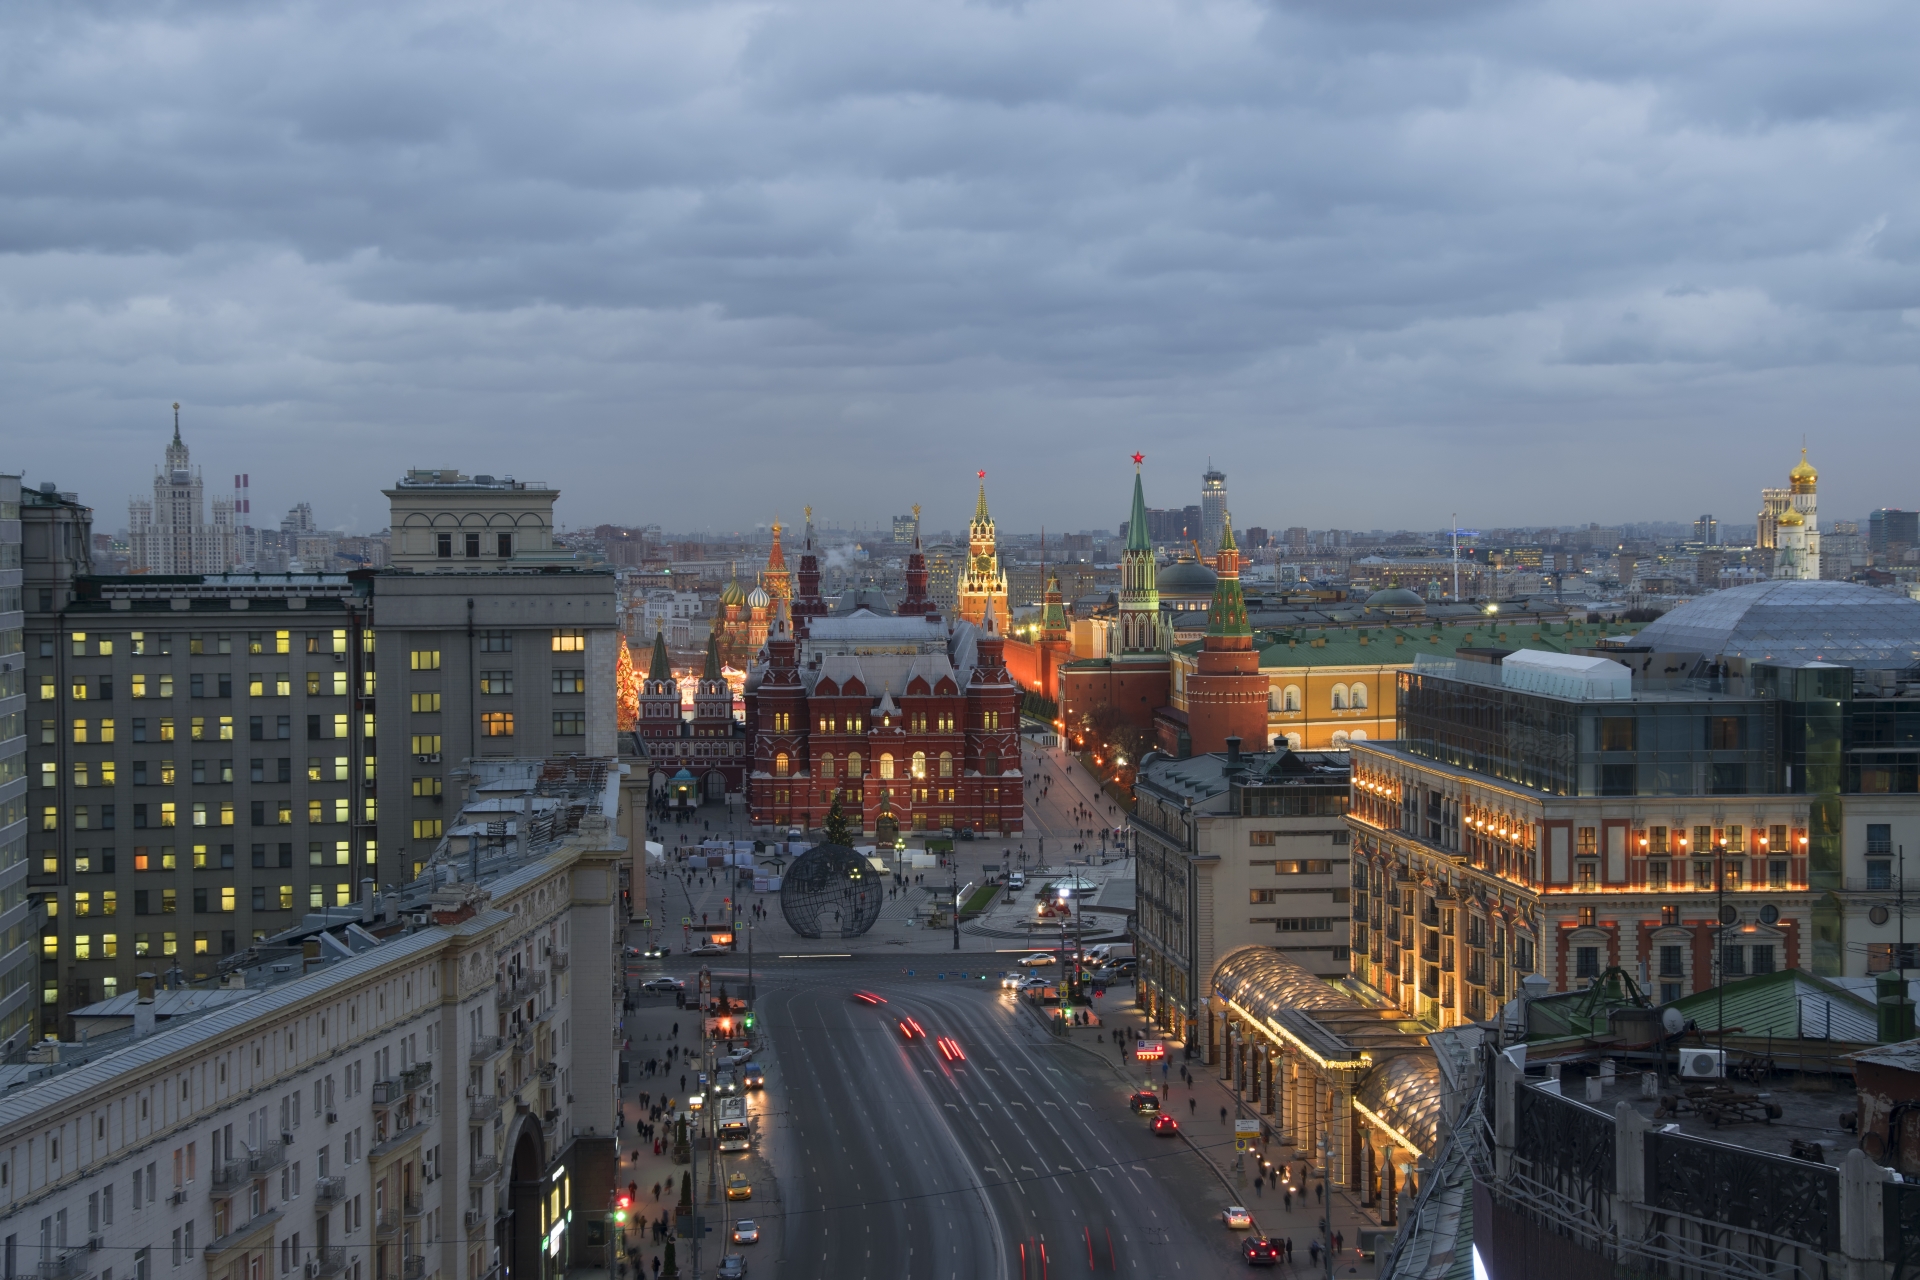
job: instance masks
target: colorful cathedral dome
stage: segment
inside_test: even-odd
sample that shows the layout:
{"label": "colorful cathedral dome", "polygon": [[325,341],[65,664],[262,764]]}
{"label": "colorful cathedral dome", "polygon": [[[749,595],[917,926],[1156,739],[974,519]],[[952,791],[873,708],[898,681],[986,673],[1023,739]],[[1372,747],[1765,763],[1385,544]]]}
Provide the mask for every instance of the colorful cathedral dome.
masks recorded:
{"label": "colorful cathedral dome", "polygon": [[763,609],[769,607],[770,601],[769,595],[762,587],[756,586],[746,597],[746,603],[750,609]]}

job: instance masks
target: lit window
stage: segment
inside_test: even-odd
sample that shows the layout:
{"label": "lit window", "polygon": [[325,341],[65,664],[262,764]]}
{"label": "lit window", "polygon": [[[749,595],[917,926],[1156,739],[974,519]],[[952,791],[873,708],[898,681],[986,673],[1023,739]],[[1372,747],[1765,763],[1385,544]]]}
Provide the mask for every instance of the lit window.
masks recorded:
{"label": "lit window", "polygon": [[418,713],[432,713],[441,711],[441,694],[437,692],[426,692],[411,694],[411,711]]}
{"label": "lit window", "polygon": [[878,763],[879,771],[879,777],[883,780],[894,780],[894,757],[889,753],[881,753]]}
{"label": "lit window", "polygon": [[553,652],[583,652],[585,648],[585,633],[583,629],[555,629],[552,633],[551,647]]}
{"label": "lit window", "polygon": [[411,670],[439,670],[441,663],[441,653],[437,650],[411,650],[410,658]]}
{"label": "lit window", "polygon": [[482,712],[481,719],[482,734],[486,737],[501,737],[514,736],[514,716],[512,712]]}

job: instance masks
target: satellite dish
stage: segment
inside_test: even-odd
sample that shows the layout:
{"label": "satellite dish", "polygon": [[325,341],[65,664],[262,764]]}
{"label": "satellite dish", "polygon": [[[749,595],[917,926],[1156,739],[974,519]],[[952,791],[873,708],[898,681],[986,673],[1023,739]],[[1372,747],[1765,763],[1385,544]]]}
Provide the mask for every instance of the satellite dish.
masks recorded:
{"label": "satellite dish", "polygon": [[1661,1012],[1661,1025],[1669,1036],[1675,1036],[1680,1034],[1685,1030],[1686,1019],[1676,1008],[1669,1006]]}

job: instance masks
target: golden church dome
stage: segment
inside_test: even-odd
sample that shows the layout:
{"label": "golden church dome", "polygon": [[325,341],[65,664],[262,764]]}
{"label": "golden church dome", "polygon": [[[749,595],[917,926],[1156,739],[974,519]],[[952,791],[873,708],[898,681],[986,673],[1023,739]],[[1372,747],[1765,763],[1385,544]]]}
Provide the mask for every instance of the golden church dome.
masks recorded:
{"label": "golden church dome", "polygon": [[1803,526],[1805,522],[1803,515],[1797,510],[1789,508],[1779,516],[1776,523],[1781,527],[1796,527]]}
{"label": "golden church dome", "polygon": [[1812,492],[1817,481],[1819,472],[1807,461],[1805,448],[1803,447],[1801,461],[1790,470],[1789,477],[1793,489],[1797,492]]}

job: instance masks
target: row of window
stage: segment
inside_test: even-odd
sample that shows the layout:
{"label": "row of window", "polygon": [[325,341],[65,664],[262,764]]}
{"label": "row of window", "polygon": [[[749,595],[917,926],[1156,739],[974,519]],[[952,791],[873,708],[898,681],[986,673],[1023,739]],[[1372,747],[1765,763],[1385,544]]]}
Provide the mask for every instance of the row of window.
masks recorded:
{"label": "row of window", "polygon": [[[911,779],[928,778],[930,766],[937,768],[937,777],[948,778],[955,777],[955,755],[944,751],[933,761],[924,750],[913,753],[907,765]],[[829,752],[820,756],[816,766],[816,776],[822,779],[833,779],[842,764]],[[890,753],[881,753],[876,760],[877,776],[882,780],[893,780],[896,776],[896,757]],[[863,778],[864,763],[861,753],[851,751],[844,760],[844,776],[849,779]],[[774,776],[787,777],[791,772],[791,758],[788,753],[781,752],[774,755]],[[998,753],[988,751],[982,771],[984,776],[997,776],[999,772]]]}
{"label": "row of window", "polygon": [[[129,722],[133,743],[179,741],[179,726],[175,717],[132,717]],[[236,719],[232,716],[186,718],[187,741],[235,741]],[[71,719],[71,741],[77,744],[117,742],[118,720],[114,717]],[[350,716],[345,713],[330,715],[317,713],[306,715],[306,737],[310,742],[349,737]],[[271,725],[265,715],[249,716],[247,741],[291,740],[292,716],[275,716]],[[53,745],[58,739],[58,721],[47,719],[40,722],[41,745]],[[371,740],[377,731],[374,713],[364,713],[363,732]]]}
{"label": "row of window", "polygon": [[[1688,880],[1688,862],[1671,863],[1663,859],[1650,860],[1647,864],[1646,883],[1649,890],[1685,889],[1706,892],[1716,891],[1715,873],[1716,861],[1720,866],[1725,890],[1731,893],[1761,886],[1756,882],[1749,885],[1747,860],[1743,857],[1720,860],[1704,859],[1691,861],[1691,881]],[[1765,864],[1766,888],[1785,889],[1788,885],[1789,862],[1785,859],[1771,859]],[[1576,862],[1577,885],[1584,890],[1596,890],[1598,879],[1598,860]]]}
{"label": "row of window", "polygon": [[[72,764],[73,786],[80,788],[115,786],[118,779],[117,761],[77,761]],[[307,782],[351,781],[350,756],[308,757],[305,775]],[[213,760],[199,759],[190,760],[190,780],[195,784],[232,784],[235,780],[233,758]],[[130,770],[132,786],[148,786],[151,778],[160,786],[175,786],[177,773],[173,759],[161,759],[154,770],[148,760],[132,760]],[[282,757],[270,762],[268,758],[253,758],[250,762],[250,782],[292,782],[292,758]],[[58,786],[58,765],[52,762],[42,762],[40,769],[43,789]],[[415,794],[439,794],[437,778],[415,778]],[[374,779],[375,757],[364,757],[365,774],[369,782]],[[424,792],[419,787],[425,782],[435,783],[435,790]]]}
{"label": "row of window", "polygon": [[[244,651],[251,655],[286,654],[292,652],[293,632],[286,630],[245,633]],[[72,657],[115,656],[116,636],[72,630],[69,635]],[[134,656],[172,656],[174,634],[133,631],[128,634],[128,652]],[[349,632],[345,628],[304,633],[304,652],[311,654],[344,654],[347,650]],[[191,655],[234,653],[233,635],[229,633],[188,633],[186,651]],[[52,657],[54,639],[51,635],[41,638],[40,657]],[[373,631],[362,631],[363,647],[370,652],[373,646]]]}
{"label": "row of window", "polygon": [[[131,847],[133,870],[140,873],[176,871],[180,864],[175,845]],[[190,865],[195,869],[233,869],[236,865],[236,846],[230,842],[214,846],[200,843],[187,846]],[[73,870],[78,874],[114,873],[117,866],[117,850],[113,846],[94,849],[75,849],[72,860]],[[318,867],[351,865],[351,841],[308,841],[308,865]],[[251,866],[258,869],[274,865],[285,868],[293,866],[293,843],[280,841],[273,851],[264,842],[251,845]],[[60,869],[59,853],[50,850],[41,855],[41,873],[58,876]],[[377,841],[367,840],[364,851],[367,862],[376,862]]]}
{"label": "row of window", "polygon": [[[481,713],[480,720],[482,736],[491,738],[510,737],[515,733],[515,712],[490,711]],[[585,714],[584,709],[554,710],[551,719],[553,736],[579,736],[585,734]],[[437,754],[440,750],[440,735],[415,735],[414,755]],[[430,743],[431,747],[421,747],[422,742]]]}
{"label": "row of window", "polygon": [[[120,937],[119,933],[73,934],[67,958],[74,960],[115,959],[119,956]],[[155,933],[136,933],[132,935],[134,955],[141,958],[155,955],[172,956],[179,954],[179,934],[171,930]],[[349,883],[330,886],[312,885],[305,896],[305,910],[318,910],[329,906],[349,906],[354,903],[353,888]],[[293,885],[255,888],[253,911],[294,911],[297,897]],[[209,930],[191,933],[191,954],[210,955],[211,937]],[[60,959],[59,936],[45,933],[42,937],[42,958],[47,961]],[[253,931],[253,941],[266,937],[267,929]],[[223,944],[222,953],[231,953],[235,947]],[[110,999],[117,992],[110,986],[105,995]],[[224,931],[230,939],[232,931]]]}
{"label": "row of window", "polygon": [[[1722,948],[1721,971],[1727,977],[1770,974],[1776,971],[1776,947],[1772,944],[1752,944],[1748,945],[1728,945]],[[1575,946],[1575,978],[1597,978],[1601,972],[1601,948],[1597,946]],[[1682,945],[1666,945],[1658,948],[1659,978],[1680,978],[1685,976]],[[1663,983],[1662,1003],[1679,998],[1680,993],[1676,984],[1670,993]]]}
{"label": "row of window", "polygon": [[[115,830],[118,816],[116,804],[74,805],[67,816],[73,831]],[[170,801],[156,804],[138,803],[132,805],[132,828],[138,829],[178,827],[183,806]],[[237,809],[233,801],[193,802],[184,809],[192,827],[234,827]],[[312,825],[343,825],[351,822],[351,802],[346,796],[329,799],[309,799],[306,803],[306,821]],[[250,825],[255,827],[292,825],[294,809],[292,800],[250,802]],[[40,830],[49,832],[61,830],[60,806],[43,806]],[[377,799],[370,797],[363,798],[365,823],[377,821]]]}
{"label": "row of window", "polygon": [[[1356,682],[1352,684],[1334,684],[1330,691],[1330,705],[1333,710],[1363,710],[1369,707],[1369,693],[1367,684]],[[1268,711],[1278,713],[1297,713],[1303,710],[1303,692],[1299,685],[1289,684],[1280,688],[1269,688]]]}

